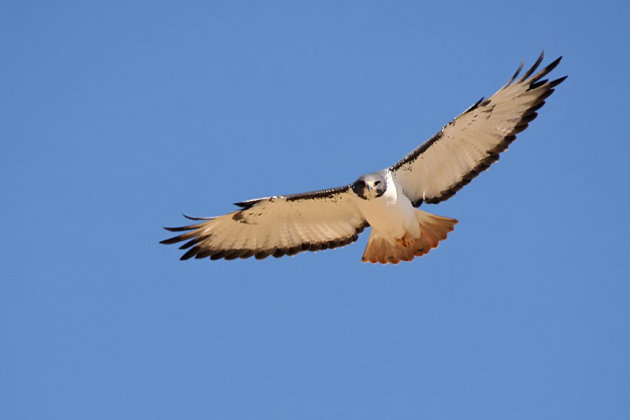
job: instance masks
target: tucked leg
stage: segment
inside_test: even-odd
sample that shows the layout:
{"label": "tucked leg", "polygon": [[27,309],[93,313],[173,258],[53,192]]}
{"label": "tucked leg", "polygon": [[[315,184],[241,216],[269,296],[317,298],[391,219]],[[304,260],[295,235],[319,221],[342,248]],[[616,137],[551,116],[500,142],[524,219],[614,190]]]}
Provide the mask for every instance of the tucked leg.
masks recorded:
{"label": "tucked leg", "polygon": [[404,248],[408,248],[410,246],[414,243],[414,240],[410,237],[409,232],[405,232],[404,236],[402,238],[396,239],[396,241],[400,246]]}

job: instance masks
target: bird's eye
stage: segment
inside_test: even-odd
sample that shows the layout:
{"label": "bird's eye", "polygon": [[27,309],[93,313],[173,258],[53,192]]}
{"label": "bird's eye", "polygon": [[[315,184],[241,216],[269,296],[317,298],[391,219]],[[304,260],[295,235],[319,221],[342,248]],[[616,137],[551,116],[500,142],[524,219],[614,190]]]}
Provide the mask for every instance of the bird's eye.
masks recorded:
{"label": "bird's eye", "polygon": [[374,186],[378,186],[382,183],[380,182],[382,181],[378,180],[374,182]]}

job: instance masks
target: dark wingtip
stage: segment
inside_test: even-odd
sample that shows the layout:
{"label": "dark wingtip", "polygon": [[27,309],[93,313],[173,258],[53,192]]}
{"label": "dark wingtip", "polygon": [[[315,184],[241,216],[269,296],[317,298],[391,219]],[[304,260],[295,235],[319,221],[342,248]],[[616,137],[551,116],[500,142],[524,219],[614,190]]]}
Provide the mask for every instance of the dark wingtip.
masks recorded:
{"label": "dark wingtip", "polygon": [[545,69],[546,70],[550,71],[554,69],[561,61],[563,57],[564,56],[559,56],[558,58],[548,65]]}
{"label": "dark wingtip", "polygon": [[200,221],[205,220],[210,220],[214,218],[210,217],[195,217],[189,216],[183,213],[181,214],[186,218],[190,220]]}
{"label": "dark wingtip", "polygon": [[524,61],[521,61],[521,62],[515,73],[513,75],[505,85],[504,87],[506,87],[510,85],[517,77],[522,70],[524,65]]}
{"label": "dark wingtip", "polygon": [[519,82],[526,80],[529,76],[533,74],[535,70],[539,67],[544,58],[544,50],[542,50],[540,55],[536,61],[532,66],[527,72],[523,74],[519,80]]}
{"label": "dark wingtip", "polygon": [[250,200],[241,202],[237,202],[233,204],[244,209],[248,209],[260,201],[261,200],[255,199],[254,200]]}
{"label": "dark wingtip", "polygon": [[567,75],[552,81],[549,84],[551,88],[552,88],[558,85],[564,81],[564,80],[568,78],[568,75]]}
{"label": "dark wingtip", "polygon": [[190,248],[190,247],[199,243],[205,240],[210,237],[209,233],[208,235],[199,236],[195,237],[179,247],[182,250]]}
{"label": "dark wingtip", "polygon": [[[164,229],[171,232],[177,232],[188,231],[196,229],[201,227],[205,224],[204,223],[201,223],[197,224],[179,227],[166,227],[162,228]],[[211,218],[207,219],[191,219],[194,220],[210,220]]]}
{"label": "dark wingtip", "polygon": [[194,256],[198,254],[200,250],[199,247],[195,246],[187,251],[187,252],[180,257],[180,260],[187,260]]}
{"label": "dark wingtip", "polygon": [[189,226],[186,226],[182,227],[163,227],[163,229],[164,229],[171,232],[175,232],[186,231],[194,229],[194,227]]}
{"label": "dark wingtip", "polygon": [[545,76],[558,66],[562,58],[562,55],[555,60],[548,65],[543,69],[533,76],[531,78],[529,81],[530,83],[530,89],[543,85],[539,81]]}
{"label": "dark wingtip", "polygon": [[485,98],[483,97],[481,97],[478,101],[468,108],[464,113],[466,113],[470,112],[474,110],[483,102]]}
{"label": "dark wingtip", "polygon": [[541,73],[540,77],[542,77],[550,72],[558,66],[562,59],[562,56],[559,56],[558,58],[545,67]]}

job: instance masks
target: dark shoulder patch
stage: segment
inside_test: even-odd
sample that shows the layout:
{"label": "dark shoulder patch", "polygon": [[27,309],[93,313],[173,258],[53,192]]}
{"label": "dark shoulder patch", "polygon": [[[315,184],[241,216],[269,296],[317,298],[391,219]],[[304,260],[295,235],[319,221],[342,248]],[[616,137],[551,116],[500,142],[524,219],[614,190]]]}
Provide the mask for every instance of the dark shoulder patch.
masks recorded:
{"label": "dark shoulder patch", "polygon": [[232,217],[233,220],[244,224],[249,224],[249,222],[244,213],[245,210],[241,210],[236,212],[235,212]]}

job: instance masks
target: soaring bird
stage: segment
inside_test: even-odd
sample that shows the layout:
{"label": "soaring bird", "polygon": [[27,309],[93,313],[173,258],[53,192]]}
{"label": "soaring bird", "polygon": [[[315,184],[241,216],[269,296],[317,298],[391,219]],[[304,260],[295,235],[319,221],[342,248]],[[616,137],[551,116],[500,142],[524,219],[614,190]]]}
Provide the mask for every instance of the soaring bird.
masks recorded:
{"label": "soaring bird", "polygon": [[188,249],[180,259],[204,258],[229,260],[239,258],[294,255],[302,251],[315,251],[343,246],[354,242],[366,227],[372,227],[362,261],[382,264],[409,261],[430,251],[453,230],[457,220],[428,213],[417,208],[423,203],[438,203],[448,199],[498,159],[499,155],[536,116],[537,112],[566,76],[550,81],[544,78],[560,63],[560,57],[535,74],[543,59],[542,52],[534,65],[519,78],[523,62],[509,81],[488,99],[482,98],[446,125],[430,139],[393,165],[385,169],[360,176],[354,183],[340,187],[298,194],[266,197],[235,203],[240,209],[218,217],[201,218],[185,217],[198,222],[188,226],[164,229],[180,234],[160,243],[170,244],[186,241],[179,249]]}

